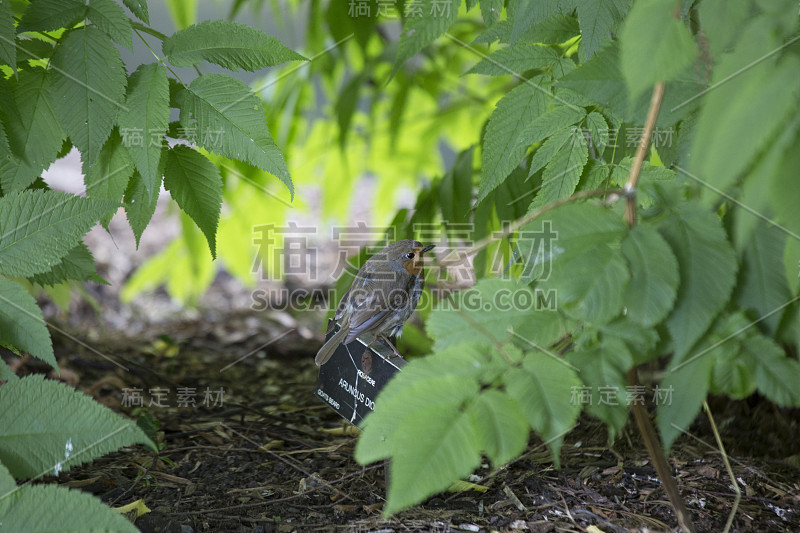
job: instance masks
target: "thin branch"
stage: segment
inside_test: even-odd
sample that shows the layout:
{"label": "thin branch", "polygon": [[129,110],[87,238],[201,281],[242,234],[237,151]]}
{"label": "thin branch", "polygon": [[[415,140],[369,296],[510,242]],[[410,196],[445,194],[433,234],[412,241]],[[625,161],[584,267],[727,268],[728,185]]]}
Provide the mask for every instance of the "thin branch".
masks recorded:
{"label": "thin branch", "polygon": [[626,200],[626,205],[625,216],[629,227],[633,227],[636,223],[636,189],[638,182],[642,165],[647,153],[658,114],[663,98],[665,86],[665,82],[660,82],[655,85],[652,96],[643,132],[630,171],[629,177],[624,189]]}
{"label": "thin branch", "polygon": [[736,494],[732,508],[727,520],[723,533],[729,533],[733,520],[738,508],[742,495],[736,479],[733,472],[726,452],[710,409],[706,401],[704,401],[703,405],[711,425],[712,430],[728,474],[731,480],[735,494]]}

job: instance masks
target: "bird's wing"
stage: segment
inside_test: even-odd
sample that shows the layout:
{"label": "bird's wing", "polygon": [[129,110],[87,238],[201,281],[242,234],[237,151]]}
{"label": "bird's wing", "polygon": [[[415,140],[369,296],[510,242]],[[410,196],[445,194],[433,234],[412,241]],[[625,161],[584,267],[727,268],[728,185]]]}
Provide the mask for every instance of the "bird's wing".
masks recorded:
{"label": "bird's wing", "polygon": [[405,305],[409,297],[408,290],[398,290],[397,285],[393,279],[376,279],[367,273],[359,285],[359,290],[354,292],[354,310],[350,322],[351,330],[345,342],[350,342],[365,332],[376,328],[396,309]]}

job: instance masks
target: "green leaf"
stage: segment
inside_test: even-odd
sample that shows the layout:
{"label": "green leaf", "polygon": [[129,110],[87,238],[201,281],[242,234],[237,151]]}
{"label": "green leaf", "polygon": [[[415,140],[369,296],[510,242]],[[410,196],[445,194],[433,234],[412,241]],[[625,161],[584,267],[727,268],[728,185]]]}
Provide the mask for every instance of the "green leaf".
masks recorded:
{"label": "green leaf", "polygon": [[[55,369],[59,368],[54,355],[51,339],[43,318],[42,313],[35,300],[25,289],[21,284],[0,277],[0,341],[0,345],[7,345],[28,353],[44,361]],[[6,408],[6,412],[13,410]]]}
{"label": "green leaf", "polygon": [[11,7],[10,2],[2,2],[0,5],[0,63],[4,63],[10,67],[15,68],[17,63],[17,57],[15,44],[16,34],[16,29],[14,25],[13,13]]}
{"label": "green leaf", "polygon": [[416,6],[419,10],[418,14],[411,14],[406,18],[397,48],[397,54],[392,69],[392,78],[407,60],[435,41],[440,36],[447,31],[457,18],[461,0],[422,0]]}
{"label": "green leaf", "polygon": [[122,7],[112,0],[89,0],[89,3],[86,16],[102,31],[108,35],[113,40],[132,51],[133,50],[132,37],[132,29],[130,21]]}
{"label": "green leaf", "polygon": [[774,341],[758,334],[743,341],[743,354],[750,368],[754,368],[756,383],[760,392],[768,398],[781,406],[792,407],[800,407],[800,392],[797,385],[800,381],[800,364],[797,360],[787,357],[781,348]]}
{"label": "green leaf", "polygon": [[473,195],[472,179],[473,167],[472,169],[474,146],[458,154],[452,168],[444,175],[438,188],[438,198],[441,209],[442,219],[445,224],[460,224],[469,222],[469,208]]}
{"label": "green leaf", "polygon": [[753,234],[742,253],[742,268],[737,290],[737,301],[742,306],[756,311],[754,319],[765,317],[759,324],[771,335],[775,335],[783,313],[774,311],[787,303],[792,297],[782,260],[787,238],[786,234],[779,228],[759,219]]}
{"label": "green leaf", "polygon": [[[789,57],[776,65],[770,60],[763,61],[739,74],[733,75],[745,68],[742,54],[731,54],[723,59],[713,78],[719,85],[707,94],[699,119],[691,151],[690,169],[705,185],[727,192],[749,167],[757,155],[763,151],[780,131],[783,126],[782,120],[768,117],[785,117],[797,115],[798,108],[797,101],[786,88],[795,84],[800,64],[796,57]],[[719,194],[711,190],[703,192],[706,202],[711,205],[719,200]],[[748,51],[746,57],[753,57]]]}
{"label": "green leaf", "polygon": [[204,61],[216,64],[233,71],[241,69],[254,71],[264,67],[277,65],[289,61],[306,60],[306,58],[284,46],[278,39],[261,31],[243,24],[227,20],[203,21],[178,31],[162,43],[162,50],[172,64],[179,67],[192,66]]}
{"label": "green leaf", "polygon": [[8,118],[6,125],[10,148],[17,156],[16,160],[10,158],[0,162],[0,184],[4,192],[8,193],[25,189],[56,159],[65,137],[55,118],[49,93],[50,87],[49,77],[43,68],[29,68],[18,72],[17,77],[18,82],[12,85],[16,107],[10,105],[7,112]]}
{"label": "green leaf", "polygon": [[486,389],[468,407],[467,412],[471,418],[480,447],[484,450],[495,468],[504,465],[519,455],[526,447],[529,435],[529,426],[516,404],[508,395],[495,389]]}
{"label": "green leaf", "polygon": [[508,75],[519,76],[526,70],[547,68],[558,60],[558,55],[552,47],[541,44],[526,42],[519,42],[514,45],[499,49],[483,59],[469,70],[466,74],[479,74],[495,76]]}
{"label": "green leaf", "polygon": [[713,353],[708,353],[685,365],[676,368],[677,358],[673,358],[659,387],[662,391],[669,391],[671,401],[659,403],[657,407],[657,425],[666,451],[668,452],[673,442],[694,420],[699,412],[708,392],[715,358]]}
{"label": "green leaf", "polygon": [[[608,108],[614,115],[634,124],[644,124],[649,106],[650,94],[642,93],[637,97],[631,98],[628,89],[627,84],[620,67],[619,46],[616,41],[612,41],[596,53],[594,57],[573,71],[558,79],[557,87],[570,89],[590,100]],[[698,82],[692,79],[679,79],[667,83],[663,102],[656,123],[658,128],[667,128],[686,116],[697,107],[698,100],[688,100],[697,95]]]}
{"label": "green leaf", "polygon": [[577,1],[577,12],[581,30],[581,57],[583,61],[587,61],[595,54],[602,44],[610,38],[612,33],[628,11],[631,5],[631,0],[598,0],[586,2]]}
{"label": "green leaf", "polygon": [[531,208],[539,208],[556,201],[567,198],[573,194],[579,182],[584,167],[588,159],[588,147],[584,138],[580,135],[580,131],[575,131],[572,137],[555,155],[547,165],[542,175],[542,184],[541,189],[532,202]]}
{"label": "green leaf", "polygon": [[495,24],[499,18],[503,8],[504,0],[481,0],[480,3],[481,14],[485,24],[489,27]]}
{"label": "green leaf", "polygon": [[129,224],[135,236],[137,249],[143,232],[146,228],[154,213],[158,202],[158,194],[151,197],[139,173],[135,172],[131,178],[124,195],[124,202],[123,204]]}
{"label": "green leaf", "polygon": [[[80,490],[72,490],[56,485],[24,485],[17,488],[13,487],[8,491],[0,487],[0,514],[3,518],[3,526],[10,531],[22,532],[33,531],[65,532],[78,531],[112,531],[120,533],[136,533],[140,530],[126,519],[123,515],[107,506],[98,498]],[[41,506],[45,500],[47,505]]]}
{"label": "green leaf", "polygon": [[55,265],[73,248],[78,245],[85,233],[103,216],[114,211],[118,207],[117,203],[104,200],[84,198],[69,194],[47,190],[28,190],[18,193],[13,193],[0,198],[0,274],[25,277],[48,271]]}
{"label": "green leaf", "polygon": [[185,28],[195,22],[197,17],[197,0],[164,0],[170,12],[171,18],[174,23],[176,28],[181,29]]}
{"label": "green leaf", "polygon": [[576,133],[575,128],[566,128],[554,133],[542,143],[534,153],[528,168],[528,178],[532,177],[534,174],[546,166],[553,158],[558,151],[567,143],[572,141]]}
{"label": "green leaf", "polygon": [[125,140],[125,145],[138,170],[143,183],[151,199],[158,194],[161,182],[160,161],[164,139],[169,122],[169,96],[167,76],[163,65],[155,63],[140,66],[129,78],[126,101],[127,110],[121,113],[119,119],[120,132]]}
{"label": "green leaf", "polygon": [[[398,429],[398,423],[405,417],[414,418],[416,410],[439,403],[448,403],[452,400],[459,405],[471,399],[472,391],[477,391],[480,375],[491,371],[490,362],[486,356],[488,350],[485,346],[473,344],[462,344],[438,352],[428,357],[413,360],[381,391],[376,403],[376,410],[365,419],[364,431],[359,439],[355,452],[355,458],[361,465],[391,457],[396,449],[392,437]],[[468,385],[463,388],[459,387],[449,398],[442,396],[442,383],[452,379],[462,381]]]}
{"label": "green leaf", "polygon": [[181,101],[181,124],[187,128],[196,128],[198,135],[198,143],[208,150],[223,156],[247,162],[275,175],[287,186],[293,199],[294,189],[284,158],[271,136],[261,110],[260,99],[243,83],[228,76],[216,74],[208,74],[195,79],[188,88],[183,88],[179,97]]}
{"label": "green leaf", "polygon": [[[100,153],[96,162],[92,165],[84,165],[84,181],[86,188],[86,195],[91,198],[97,198],[111,200],[119,203],[134,171],[132,159],[123,144],[123,140],[116,129],[112,132]],[[111,212],[101,219],[101,224],[106,227],[115,212]]]}
{"label": "green leaf", "polygon": [[673,339],[675,350],[674,358],[680,362],[712,322],[729,298],[734,284],[737,267],[735,257],[719,218],[714,214],[693,206],[679,206],[670,217],[660,224],[659,230],[670,246],[678,261],[680,278],[677,300],[674,309],[667,319],[667,327]]}
{"label": "green leaf", "polygon": [[[520,139],[521,144],[530,144],[537,143],[581,121],[586,115],[585,110],[574,106],[560,105],[534,118],[530,124],[526,125]],[[579,138],[574,141],[583,140],[579,133],[573,130],[569,130],[573,133],[577,133]]]}
{"label": "green leaf", "polygon": [[33,0],[24,13],[17,29],[18,32],[35,31],[47,31],[70,27],[74,23],[86,16],[86,2],[79,0]]}
{"label": "green leaf", "polygon": [[81,281],[94,281],[100,283],[106,283],[104,279],[97,274],[93,256],[84,243],[80,244],[68,252],[64,258],[48,272],[37,274],[28,279],[42,286],[54,286],[69,280]]}
{"label": "green leaf", "polygon": [[559,6],[560,0],[543,0],[539,1],[519,0],[509,0],[508,7],[508,20],[511,21],[511,32],[509,38],[509,42],[513,44],[530,29],[532,25],[536,24],[545,20],[551,16],[559,12]]}
{"label": "green leaf", "polygon": [[483,141],[482,152],[482,176],[478,198],[479,203],[485,199],[488,194],[504,181],[512,170],[519,165],[529,146],[519,143],[522,132],[534,118],[545,113],[550,99],[549,90],[538,85],[544,78],[538,77],[523,82],[499,100],[489,120]]}
{"label": "green leaf", "polygon": [[339,130],[339,140],[340,148],[344,149],[346,145],[347,136],[349,132],[351,122],[358,105],[360,89],[364,83],[364,76],[358,75],[352,77],[343,87],[337,97],[335,108]]}
{"label": "green leaf", "polygon": [[[483,279],[473,287],[455,293],[452,301],[443,299],[440,305],[429,315],[426,325],[427,332],[435,339],[435,349],[439,350],[471,341],[485,344],[489,344],[496,340],[502,343],[510,339],[509,328],[515,328],[525,321],[527,316],[534,312],[535,295],[531,289],[513,280],[493,279]],[[493,337],[487,337],[487,333]]]}
{"label": "green leaf", "polygon": [[55,115],[75,146],[80,150],[90,163],[95,161],[113,126],[118,113],[126,107],[122,104],[126,80],[125,71],[118,51],[100,31],[92,27],[85,27],[68,33],[57,47],[51,62],[53,69],[52,95]]}
{"label": "green leaf", "polygon": [[135,423],[122,417],[80,392],[59,382],[47,380],[42,375],[30,375],[0,387],[0,405],[13,405],[14,409],[4,409],[0,415],[0,461],[18,479],[35,478],[46,474],[55,475],[122,447],[138,443],[146,445],[155,451],[156,447]]}
{"label": "green leaf", "polygon": [[589,131],[590,137],[594,145],[596,154],[601,155],[609,142],[610,131],[607,123],[601,114],[597,112],[591,112],[586,117],[586,125]]}
{"label": "green leaf", "polygon": [[622,251],[627,261],[631,274],[631,281],[625,290],[624,303],[627,308],[627,315],[630,321],[646,328],[653,327],[665,318],[674,305],[679,284],[678,263],[672,251],[667,243],[652,226],[641,224],[634,227],[622,243]]}
{"label": "green leaf", "polygon": [[216,235],[222,200],[222,180],[218,170],[205,156],[186,146],[178,145],[169,150],[165,170],[164,185],[181,208],[185,212],[190,216],[206,236],[212,256],[216,258]]}
{"label": "green leaf", "polygon": [[[412,430],[407,421],[395,435],[397,448],[409,450],[413,449],[414,453],[399,453],[393,456],[388,494],[384,515],[390,514],[420,502],[430,495],[448,488],[454,481],[467,476],[480,464],[480,456],[475,429],[468,414],[452,401],[445,403],[439,401],[426,409],[417,411]],[[463,385],[451,380],[448,384],[449,390]]]}
{"label": "green leaf", "polygon": [[137,17],[145,23],[150,25],[147,0],[123,0],[123,4]]}
{"label": "green leaf", "polygon": [[582,407],[570,403],[571,394],[575,387],[580,387],[581,381],[566,361],[543,353],[530,352],[526,354],[522,366],[509,368],[502,378],[508,395],[514,399],[531,426],[542,438],[551,450],[556,467],[560,464],[559,452],[564,436],[575,423]]}
{"label": "green leaf", "polygon": [[[540,279],[540,290],[555,292],[559,309],[576,318],[596,324],[606,323],[619,313],[622,307],[622,294],[629,277],[624,261],[618,251],[608,245],[618,243],[627,230],[624,222],[614,213],[603,207],[590,204],[568,204],[552,211],[543,223],[550,222],[549,231],[542,234],[542,239],[519,244],[521,255],[530,259],[521,277],[526,280]],[[520,231],[526,231],[536,226],[528,225]]]}
{"label": "green leaf", "polygon": [[585,404],[588,412],[608,425],[609,440],[613,440],[626,424],[628,417],[629,404],[626,394],[627,388],[626,373],[635,363],[627,347],[620,340],[610,340],[604,342],[601,346],[590,349],[571,352],[566,355],[566,360],[578,369],[580,379],[589,390],[588,402],[583,402],[579,391],[570,399],[570,403]]}
{"label": "green leaf", "polygon": [[620,66],[625,77],[631,98],[635,100],[646,90],[658,82],[671,80],[691,65],[697,56],[697,48],[690,32],[674,15],[676,4],[675,0],[640,0],[635,2],[620,31],[621,54]]}
{"label": "green leaf", "polygon": [[754,374],[755,365],[751,365],[747,358],[742,356],[740,343],[733,340],[727,342],[724,350],[715,357],[710,391],[714,394],[725,394],[734,399],[744,399],[754,393],[757,387]]}

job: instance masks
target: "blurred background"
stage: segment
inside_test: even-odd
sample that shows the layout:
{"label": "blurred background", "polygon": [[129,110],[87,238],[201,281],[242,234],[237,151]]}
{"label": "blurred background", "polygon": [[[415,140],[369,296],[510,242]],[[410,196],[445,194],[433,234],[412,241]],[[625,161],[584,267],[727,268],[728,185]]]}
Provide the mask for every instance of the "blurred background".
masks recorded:
{"label": "blurred background", "polygon": [[[368,249],[359,257],[359,247],[413,236],[431,242],[441,242],[446,231],[439,221],[440,209],[452,209],[453,201],[441,207],[439,193],[442,186],[472,195],[471,159],[460,184],[445,176],[459,153],[470,159],[478,141],[476,124],[484,122],[510,82],[482,76],[460,76],[481,58],[459,45],[473,40],[469,25],[458,25],[460,33],[427,56],[413,58],[393,74],[392,70],[401,24],[394,2],[340,0],[330,2],[283,0],[224,1],[158,0],[149,2],[152,27],[166,35],[202,20],[231,19],[265,31],[309,59],[255,72],[230,72],[210,64],[201,65],[199,73],[226,72],[247,83],[262,100],[272,136],[285,156],[296,191],[293,201],[287,188],[276,177],[243,163],[218,159],[224,182],[224,203],[218,231],[218,260],[213,261],[199,229],[180,210],[163,188],[155,216],[137,244],[121,208],[107,228],[95,227],[85,239],[98,264],[98,271],[110,284],[69,284],[43,289],[51,304],[45,305],[45,317],[56,317],[83,331],[98,328],[99,334],[123,331],[133,335],[163,321],[219,317],[219,313],[284,312],[290,315],[310,305],[321,310],[328,307],[328,290],[347,283],[355,269],[343,262],[347,259],[357,265],[375,249]],[[55,189],[83,193],[80,155],[75,149],[45,172],[44,179]],[[128,73],[160,56],[160,40],[140,31],[132,51],[120,48]],[[199,74],[193,67],[173,69],[186,85]],[[447,220],[467,223],[469,213],[448,213]],[[475,18],[475,35],[483,25],[478,11],[458,15]],[[326,314],[315,313],[309,328],[317,329]],[[407,342],[423,341],[413,326]],[[306,297],[315,289],[323,291]]]}

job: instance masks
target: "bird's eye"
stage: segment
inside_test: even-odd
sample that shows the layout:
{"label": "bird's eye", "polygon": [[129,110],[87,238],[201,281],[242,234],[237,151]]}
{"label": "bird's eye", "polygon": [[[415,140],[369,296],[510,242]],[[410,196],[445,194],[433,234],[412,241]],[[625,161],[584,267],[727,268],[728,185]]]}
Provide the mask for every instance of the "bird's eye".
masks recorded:
{"label": "bird's eye", "polygon": [[406,254],[406,257],[409,259],[413,259],[415,257],[415,253],[414,252],[410,252]]}

